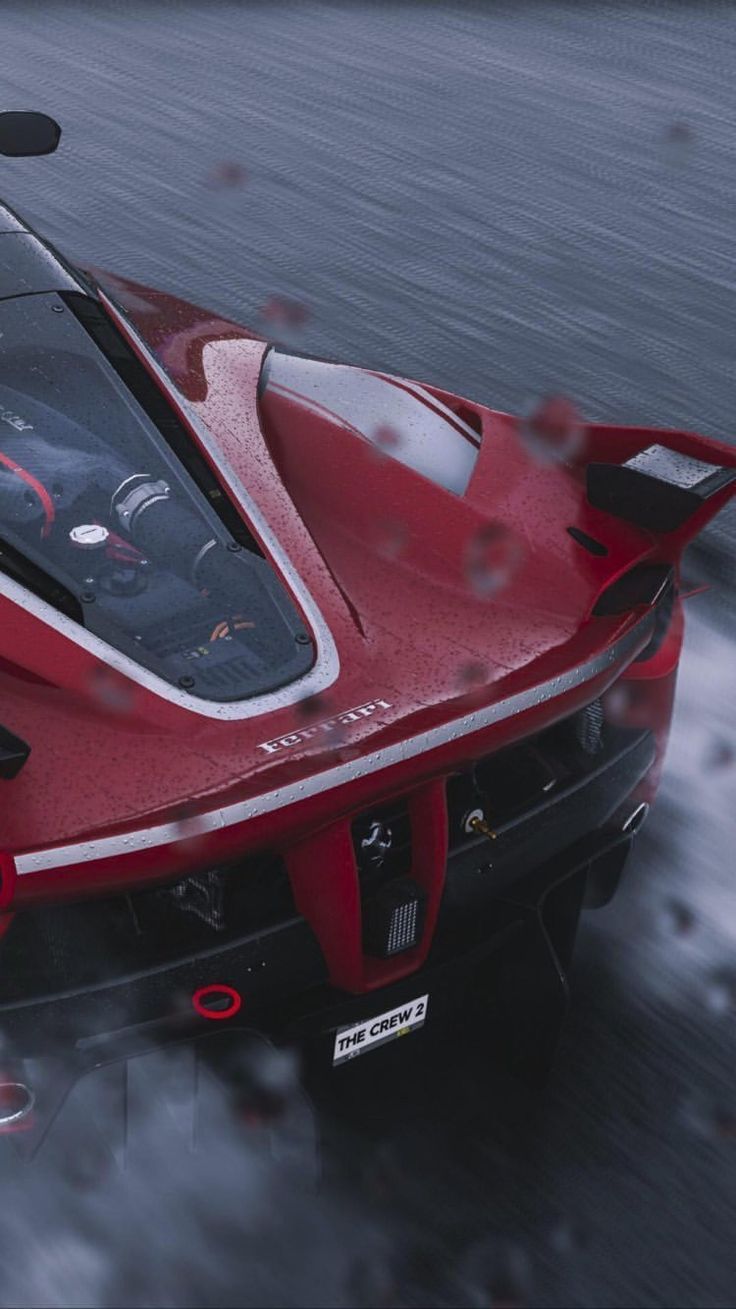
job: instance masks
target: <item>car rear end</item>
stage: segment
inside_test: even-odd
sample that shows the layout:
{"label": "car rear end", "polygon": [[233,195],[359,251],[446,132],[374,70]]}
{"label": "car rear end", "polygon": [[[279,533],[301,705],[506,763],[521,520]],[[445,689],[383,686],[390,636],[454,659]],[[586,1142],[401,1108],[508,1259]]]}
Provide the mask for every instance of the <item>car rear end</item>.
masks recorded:
{"label": "car rear end", "polygon": [[[512,1007],[517,1060],[538,1064],[547,1060],[567,1002],[567,975],[580,909],[609,899],[656,786],[673,694],[679,623],[675,616],[656,655],[663,675],[642,677],[649,661],[635,663],[602,694],[544,729],[475,758],[470,751],[452,767],[326,824],[300,842],[120,894],[26,907],[16,912],[0,944],[0,1022],[10,1042],[25,1053],[61,1044],[86,1056],[142,1033],[158,1039],[228,1018],[281,1038],[313,1044],[326,1062],[345,1062],[344,1034],[424,998],[420,1024],[508,994],[501,978],[526,974]],[[543,1012],[545,1037],[529,1039],[528,1024],[536,1031]],[[386,1040],[407,1027],[398,1023],[386,1029]],[[350,1056],[362,1053],[363,1042],[347,1049]]]}

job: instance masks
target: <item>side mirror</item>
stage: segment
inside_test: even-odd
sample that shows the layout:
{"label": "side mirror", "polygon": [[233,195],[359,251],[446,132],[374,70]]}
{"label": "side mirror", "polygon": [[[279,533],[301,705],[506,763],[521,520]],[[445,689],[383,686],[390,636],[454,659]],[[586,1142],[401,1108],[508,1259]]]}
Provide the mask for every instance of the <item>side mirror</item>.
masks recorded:
{"label": "side mirror", "polygon": [[54,152],[58,146],[61,134],[61,128],[55,120],[45,114],[33,111],[0,113],[0,154],[11,157],[41,156]]}

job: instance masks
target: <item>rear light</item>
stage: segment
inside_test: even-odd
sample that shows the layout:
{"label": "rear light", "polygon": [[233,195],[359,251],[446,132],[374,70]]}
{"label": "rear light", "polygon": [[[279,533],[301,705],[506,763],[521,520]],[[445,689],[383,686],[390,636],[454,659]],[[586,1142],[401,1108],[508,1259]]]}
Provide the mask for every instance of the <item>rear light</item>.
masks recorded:
{"label": "rear light", "polygon": [[417,945],[421,938],[426,904],[426,894],[411,878],[399,878],[385,884],[363,907],[363,941],[365,953],[382,958],[388,958],[410,949]]}

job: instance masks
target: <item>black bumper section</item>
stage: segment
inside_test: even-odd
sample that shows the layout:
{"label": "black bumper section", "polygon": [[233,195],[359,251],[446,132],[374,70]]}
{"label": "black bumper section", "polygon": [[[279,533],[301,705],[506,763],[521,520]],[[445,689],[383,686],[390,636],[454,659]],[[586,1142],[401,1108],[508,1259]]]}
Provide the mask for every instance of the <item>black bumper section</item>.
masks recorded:
{"label": "black bumper section", "polygon": [[319,945],[301,917],[169,963],[81,989],[0,1003],[0,1026],[13,1049],[23,1055],[55,1049],[74,1050],[82,1064],[95,1063],[115,1049],[127,1050],[212,1027],[212,1021],[195,1015],[191,997],[199,987],[216,984],[236,988],[244,1001],[236,1022],[289,1041],[319,1043],[330,1054],[335,1030],[430,991],[430,1020],[460,1004],[464,995],[506,997],[515,1015],[508,1051],[512,1062],[529,1070],[547,1063],[567,1004],[567,975],[578,917],[592,875],[613,889],[633,839],[621,827],[630,807],[629,797],[654,761],[655,749],[650,732],[619,732],[584,775],[521,817],[500,827],[496,841],[475,838],[450,851],[443,905],[428,962],[420,971],[378,992],[353,997],[330,987]]}

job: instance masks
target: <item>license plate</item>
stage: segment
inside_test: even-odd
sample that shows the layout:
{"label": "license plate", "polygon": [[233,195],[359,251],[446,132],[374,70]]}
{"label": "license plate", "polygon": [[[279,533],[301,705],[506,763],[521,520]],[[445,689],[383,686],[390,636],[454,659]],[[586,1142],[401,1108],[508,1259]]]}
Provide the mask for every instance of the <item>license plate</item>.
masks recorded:
{"label": "license plate", "polygon": [[424,1024],[426,1018],[429,998],[427,993],[424,996],[414,999],[376,1016],[336,1031],[333,1059],[333,1065],[337,1065],[419,1028]]}

